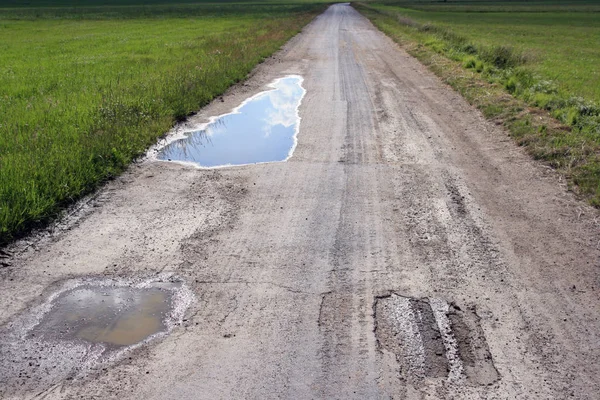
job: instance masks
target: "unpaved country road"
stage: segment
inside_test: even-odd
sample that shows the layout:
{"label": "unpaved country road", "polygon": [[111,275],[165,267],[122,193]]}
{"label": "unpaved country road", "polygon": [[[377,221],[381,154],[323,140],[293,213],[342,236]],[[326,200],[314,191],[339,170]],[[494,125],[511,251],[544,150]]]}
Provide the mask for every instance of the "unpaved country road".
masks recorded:
{"label": "unpaved country road", "polygon": [[302,74],[307,92],[300,108],[301,123],[298,146],[289,162],[204,171],[172,163],[143,162],[103,189],[97,205],[69,229],[15,256],[10,267],[2,268],[0,324],[10,323],[18,313],[41,302],[60,281],[81,276],[130,277],[172,272],[184,280],[196,296],[184,319],[169,336],[128,352],[120,361],[71,379],[59,379],[51,360],[35,361],[20,378],[6,359],[0,362],[2,398],[76,399],[383,398],[408,399],[597,399],[600,392],[600,302],[598,212],[575,200],[553,172],[529,159],[498,127],[484,121],[478,112],[379,32],[347,4],[330,7],[272,59],[261,66],[246,84],[233,89],[223,99],[202,110],[197,120],[228,111],[273,80],[287,74]]}

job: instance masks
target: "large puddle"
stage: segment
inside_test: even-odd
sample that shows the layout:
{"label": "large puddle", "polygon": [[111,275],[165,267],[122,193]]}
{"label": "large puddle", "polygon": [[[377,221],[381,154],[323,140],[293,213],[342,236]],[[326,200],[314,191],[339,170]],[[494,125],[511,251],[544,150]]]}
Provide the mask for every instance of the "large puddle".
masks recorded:
{"label": "large puddle", "polygon": [[252,97],[228,114],[212,118],[209,123],[201,125],[192,131],[184,132],[181,138],[174,140],[158,151],[158,160],[193,163],[207,168],[283,161],[287,160],[295,149],[300,120],[298,113],[298,109],[305,92],[301,85],[303,79],[299,76],[292,75],[277,80],[269,85],[273,90],[262,92]]}

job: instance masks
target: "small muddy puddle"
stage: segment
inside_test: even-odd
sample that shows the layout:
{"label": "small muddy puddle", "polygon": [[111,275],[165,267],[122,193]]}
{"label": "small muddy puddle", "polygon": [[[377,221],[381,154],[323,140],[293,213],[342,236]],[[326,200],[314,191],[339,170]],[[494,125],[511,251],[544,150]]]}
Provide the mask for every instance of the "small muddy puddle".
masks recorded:
{"label": "small muddy puddle", "polygon": [[39,304],[16,316],[0,328],[0,397],[13,391],[48,388],[60,382],[85,376],[90,372],[102,369],[121,359],[132,350],[159,338],[167,336],[174,328],[182,323],[185,312],[195,297],[180,278],[169,274],[160,274],[148,279],[141,278],[123,279],[89,278],[69,280],[56,285]]}
{"label": "small muddy puddle", "polygon": [[166,326],[163,320],[171,307],[172,292],[156,288],[132,288],[128,287],[118,288],[107,288],[88,286],[74,289],[61,294],[53,303],[52,309],[44,317],[38,326],[32,331],[31,336],[64,340],[75,340],[80,339],[92,343],[103,343],[109,346],[126,346],[135,344],[144,340],[154,334],[165,330]]}
{"label": "small muddy puddle", "polygon": [[193,163],[203,167],[218,167],[284,161],[291,157],[296,145],[300,119],[298,113],[298,109],[305,92],[301,85],[303,79],[299,76],[292,75],[277,80],[269,85],[273,90],[262,92],[252,97],[228,114],[212,118],[209,123],[201,125],[192,131],[184,132],[180,138],[176,138],[158,151],[157,159],[165,161],[175,161]]}

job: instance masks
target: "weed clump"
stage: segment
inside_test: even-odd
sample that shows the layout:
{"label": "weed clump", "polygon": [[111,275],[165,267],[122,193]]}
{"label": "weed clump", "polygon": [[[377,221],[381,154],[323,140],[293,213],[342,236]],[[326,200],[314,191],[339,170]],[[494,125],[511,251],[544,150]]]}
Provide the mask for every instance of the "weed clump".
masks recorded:
{"label": "weed clump", "polygon": [[479,55],[482,60],[491,64],[497,68],[502,69],[512,68],[526,63],[526,59],[524,55],[507,46],[495,46],[490,48],[483,47],[479,52]]}
{"label": "weed clump", "polygon": [[464,59],[463,64],[462,64],[464,68],[475,68],[478,60],[474,57],[473,56],[469,56]]}

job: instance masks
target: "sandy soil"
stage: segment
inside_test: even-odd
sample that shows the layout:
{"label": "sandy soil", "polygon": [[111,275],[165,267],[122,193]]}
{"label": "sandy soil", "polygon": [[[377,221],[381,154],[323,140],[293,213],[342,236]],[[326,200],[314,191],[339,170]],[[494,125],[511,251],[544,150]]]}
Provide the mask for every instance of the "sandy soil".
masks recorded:
{"label": "sandy soil", "polygon": [[[275,79],[287,74],[302,74],[307,93],[300,108],[301,124],[297,149],[289,162],[204,171],[172,163],[144,161],[104,188],[88,211],[69,228],[27,247],[17,248],[9,267],[0,267],[0,322],[6,329],[19,313],[40,303],[65,279],[89,276],[126,277],[174,273],[185,281],[196,297],[181,324],[166,337],[130,351],[126,357],[106,367],[64,379],[35,380],[0,379],[0,397],[57,399],[378,398],[413,399],[596,399],[600,390],[599,213],[574,198],[551,170],[529,159],[500,128],[489,123],[460,97],[378,31],[348,5],[335,5],[312,23],[273,58],[258,68],[250,79],[201,111],[194,119],[200,121],[231,109]],[[4,374],[16,373],[4,358]]]}

